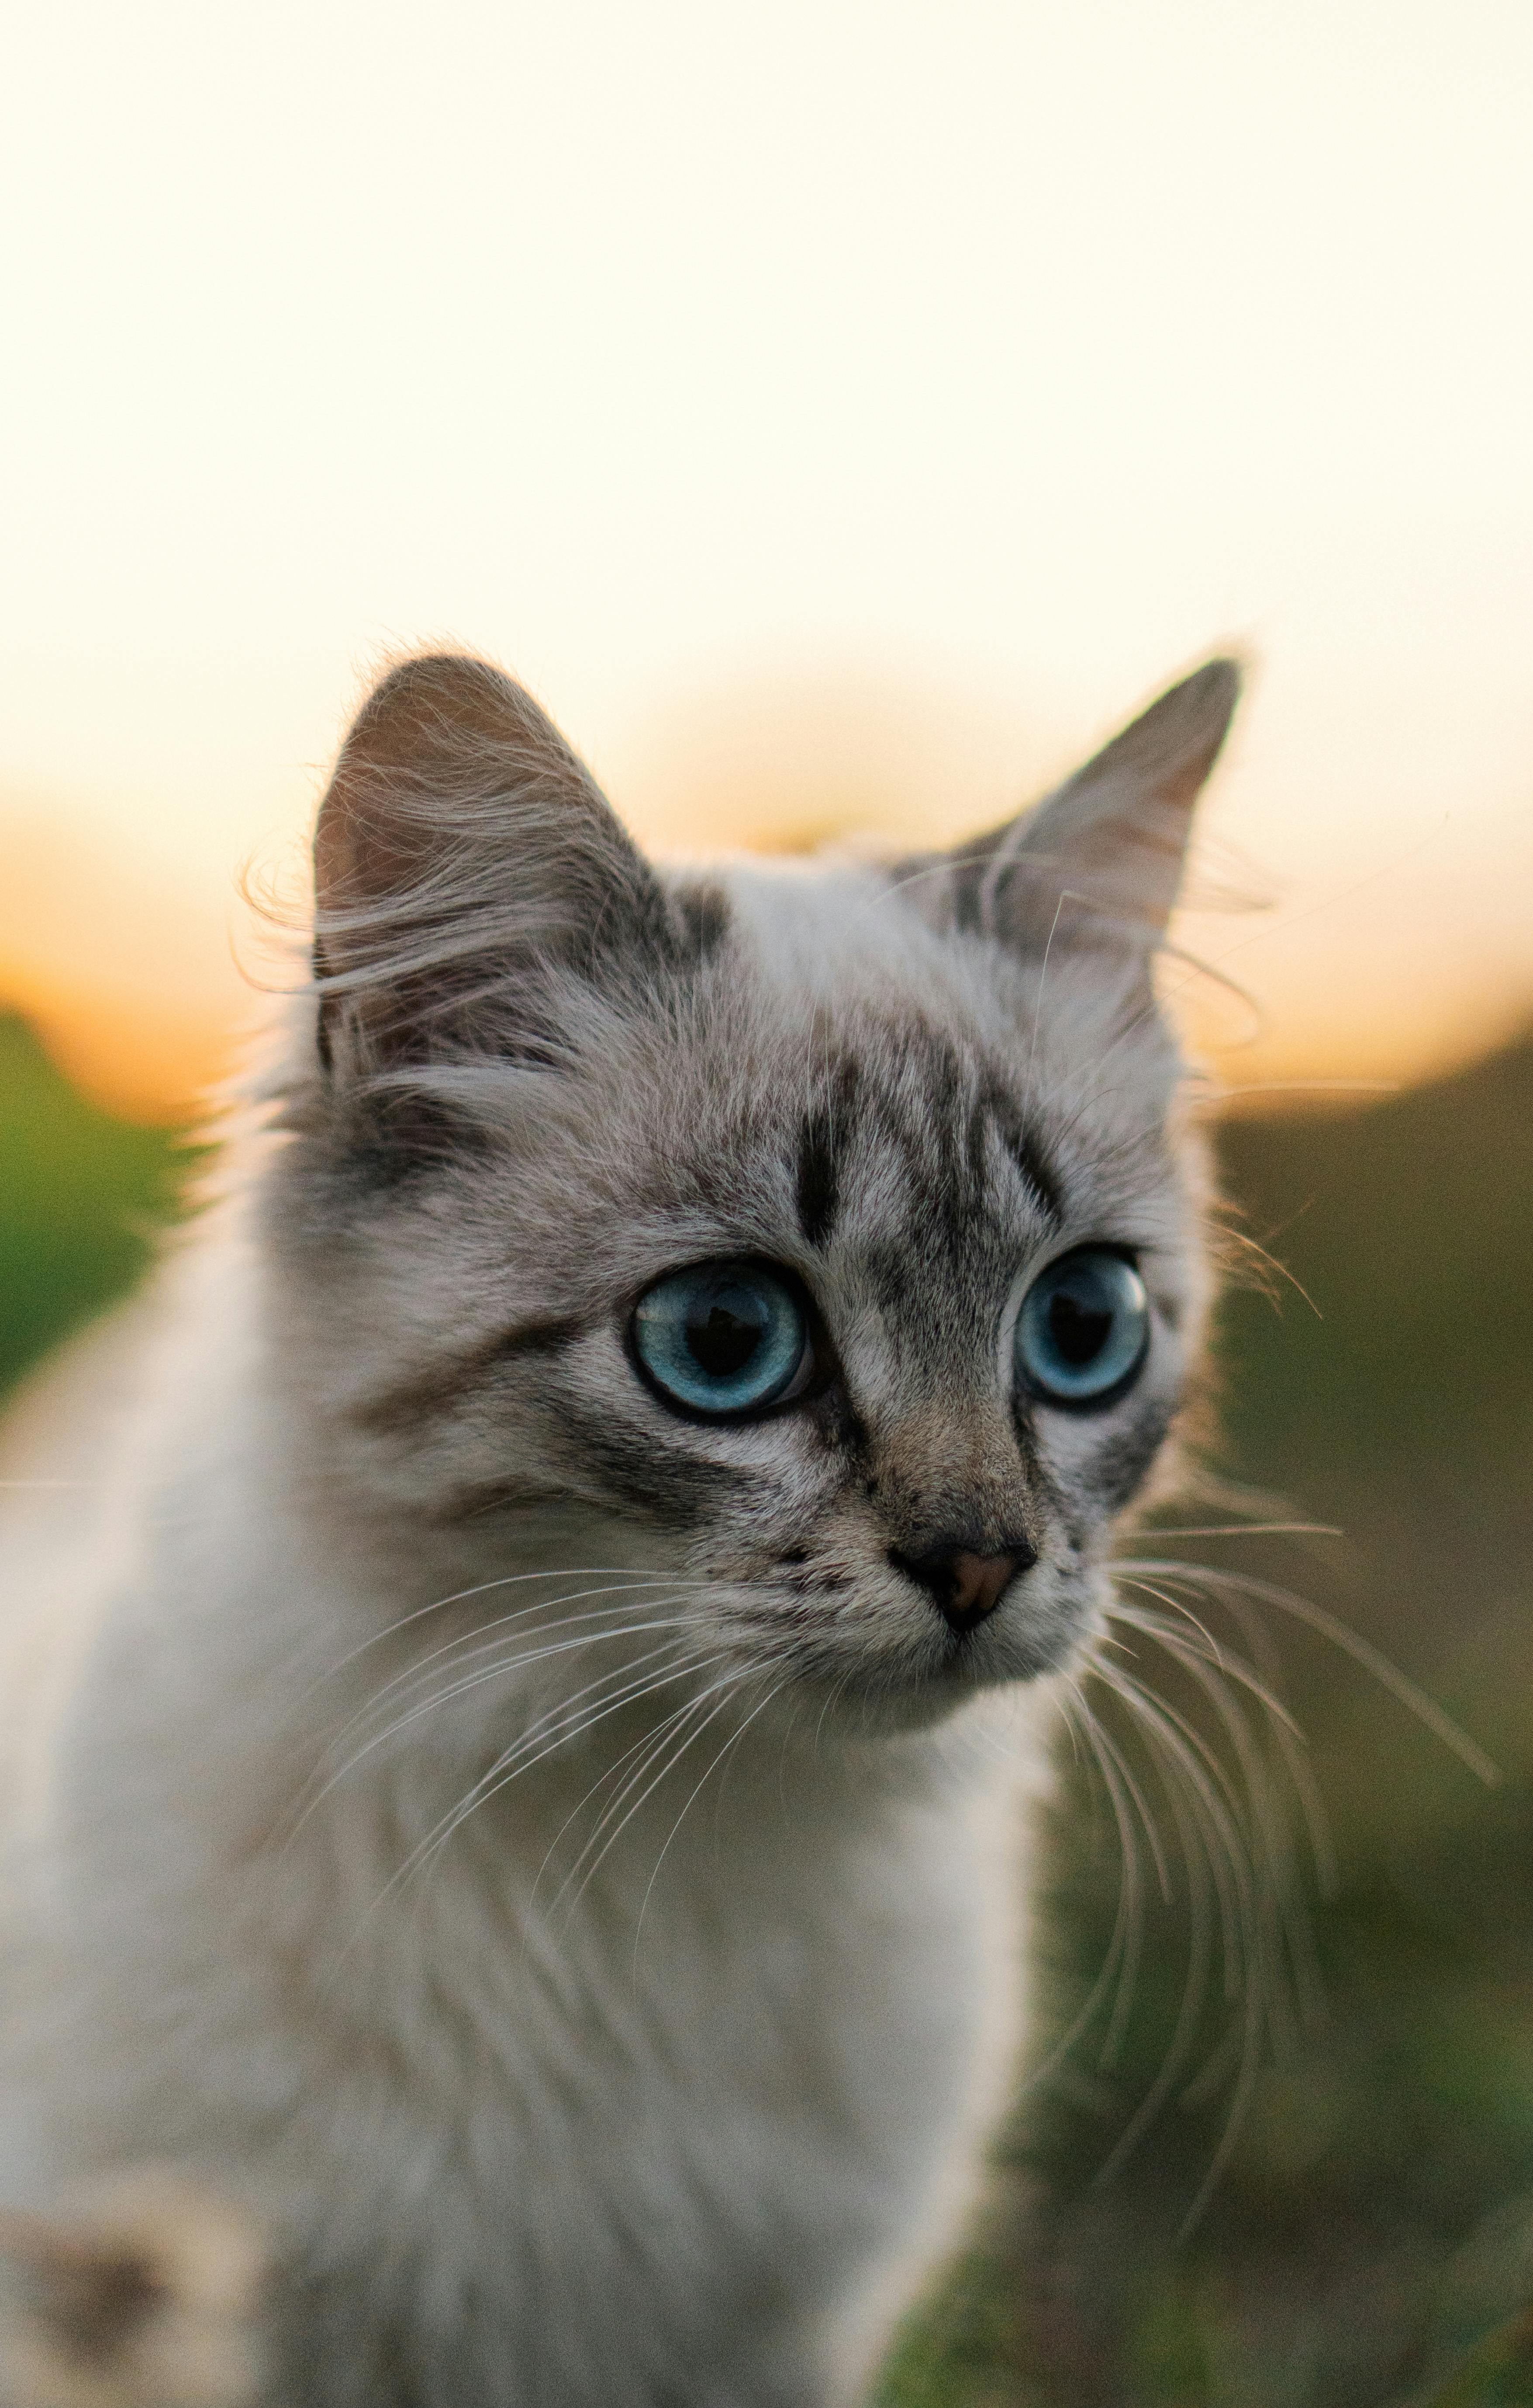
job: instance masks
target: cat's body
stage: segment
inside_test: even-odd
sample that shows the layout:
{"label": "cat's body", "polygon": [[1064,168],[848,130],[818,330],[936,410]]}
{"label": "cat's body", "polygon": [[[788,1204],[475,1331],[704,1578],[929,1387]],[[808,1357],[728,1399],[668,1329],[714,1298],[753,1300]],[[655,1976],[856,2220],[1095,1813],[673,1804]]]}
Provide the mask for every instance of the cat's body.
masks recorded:
{"label": "cat's body", "polygon": [[[44,2108],[7,2186],[41,2204],[89,2164],[171,2157],[279,2211],[296,2256],[341,2278],[292,2311],[332,2329],[329,2399],[495,2401],[514,2362],[517,2401],[808,2401],[842,2311],[854,2360],[880,2338],[889,2256],[921,2265],[948,2236],[1010,2061],[1008,1817],[986,1811],[997,1781],[871,1751],[854,1772],[809,1728],[748,1746],[681,1824],[652,1888],[658,1851],[727,1731],[714,1725],[624,1830],[580,1899],[528,1915],[534,1882],[601,1763],[583,1750],[509,1788],[468,1821],[421,1888],[378,1906],[404,1855],[465,1785],[451,1756],[433,1770],[378,1751],[288,1838],[301,1770],[335,1728],[337,1694],[316,1672],[357,1644],[362,1606],[419,1604],[419,1584],[316,1577],[312,1541],[225,1492],[218,1526],[190,1546],[173,1491],[164,1548],[128,1529],[79,1530],[38,1599],[63,1618],[90,1597],[102,1621],[69,1636],[63,1677],[50,1650],[4,1691],[31,1770],[65,1789],[32,1802],[46,1852],[23,1930]],[[217,1396],[178,1365],[163,1441],[202,1498],[240,1414],[224,1383],[241,1338],[199,1312]],[[300,1603],[311,1652],[267,1618],[272,1596]],[[206,1698],[189,1730],[182,1651],[193,1646]],[[619,1714],[600,1731],[615,1758],[638,1734]],[[11,2056],[6,2108],[14,2118],[27,2072]]]}
{"label": "cat's body", "polygon": [[[793,2408],[857,2396],[895,2315],[955,2229],[1019,2038],[1019,1786],[1039,1778],[1054,1673],[1095,1636],[1112,1519],[1141,1488],[1177,1412],[1206,1309],[1196,1160],[1174,1127],[1175,1054],[1150,1003],[1145,960],[1173,895],[1187,815],[1234,700],[1224,664],[1180,688],[1020,832],[907,872],[735,870],[706,890],[650,874],[525,697],[477,665],[423,663],[395,673],[354,732],[321,822],[319,996],[303,998],[225,1193],[132,1318],[38,1392],[0,1478],[83,1484],[0,1491],[0,1746],[7,1843],[0,1896],[0,2201],[33,2210],[97,2165],[167,2158],[253,2205],[278,2240],[277,2347],[285,2395],[305,2408]],[[1029,1297],[1082,1261],[1144,1318],[1139,1354],[1099,1398],[1024,1387]],[[706,1273],[714,1336],[675,1386],[672,1289]],[[800,1354],[760,1403],[717,1405],[744,1360],[781,1326]]]}

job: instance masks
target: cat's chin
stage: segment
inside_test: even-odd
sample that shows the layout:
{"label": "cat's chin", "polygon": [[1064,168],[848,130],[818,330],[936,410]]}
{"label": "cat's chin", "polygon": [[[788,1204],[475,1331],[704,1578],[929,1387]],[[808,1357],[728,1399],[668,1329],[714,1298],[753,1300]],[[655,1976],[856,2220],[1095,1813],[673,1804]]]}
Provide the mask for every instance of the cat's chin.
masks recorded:
{"label": "cat's chin", "polygon": [[814,1680],[809,1685],[823,1692],[824,1703],[812,1720],[820,1736],[834,1732],[852,1740],[893,1739],[936,1729],[982,1698],[1023,1686],[1058,1669],[1071,1650],[1067,1649],[1053,1661],[1023,1668],[1000,1668],[961,1653],[938,1668],[901,1680]]}

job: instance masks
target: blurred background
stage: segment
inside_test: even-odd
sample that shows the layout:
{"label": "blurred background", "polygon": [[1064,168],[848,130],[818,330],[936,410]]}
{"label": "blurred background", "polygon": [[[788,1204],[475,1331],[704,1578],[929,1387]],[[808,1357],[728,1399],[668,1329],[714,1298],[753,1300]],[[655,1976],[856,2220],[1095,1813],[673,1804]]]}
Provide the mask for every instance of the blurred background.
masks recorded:
{"label": "blurred background", "polygon": [[[1142,1837],[1137,1937],[1125,1942],[1111,1783],[1066,1752],[1044,1928],[1045,2028],[974,2251],[910,2334],[886,2381],[888,2403],[1492,2403],[1533,2399],[1520,2327],[1533,2300],[1533,15],[1521,0],[1011,0],[1003,5],[439,5],[272,0],[260,11],[60,0],[13,19],[0,104],[5,341],[0,495],[0,1376],[9,1379],[131,1280],[174,1203],[185,1128],[279,962],[235,896],[241,868],[294,897],[322,768],[369,674],[393,648],[445,639],[492,653],[534,686],[645,840],[670,853],[962,835],[1041,788],[1182,666],[1234,642],[1258,673],[1211,804],[1188,905],[1168,982],[1212,1072],[1239,1279],[1222,1334],[1221,1487],[1139,1551],[1236,1577],[1173,1594],[1282,1685],[1330,1839],[1284,1875],[1278,1832],[1304,1820],[1269,1717],[1240,1740],[1161,1646],[1182,1770],[1112,1739],[1167,1842],[1166,1885]],[[1196,1761],[1235,1841],[1306,1900],[1311,1937],[1268,1933],[1230,1983],[1180,1827]],[[1473,1743],[1457,1752],[1312,1620],[1316,1611],[1383,1655]],[[1239,1518],[1340,1531],[1232,1536]]]}

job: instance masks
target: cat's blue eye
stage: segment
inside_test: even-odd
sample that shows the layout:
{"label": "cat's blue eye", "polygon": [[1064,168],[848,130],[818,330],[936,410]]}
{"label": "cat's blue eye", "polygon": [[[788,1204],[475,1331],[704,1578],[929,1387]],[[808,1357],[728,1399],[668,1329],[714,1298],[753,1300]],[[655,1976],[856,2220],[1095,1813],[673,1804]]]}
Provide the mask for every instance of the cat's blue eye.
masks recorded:
{"label": "cat's blue eye", "polygon": [[1144,1284],[1131,1263],[1116,1253],[1095,1247],[1080,1249],[1045,1268],[1026,1293],[1016,1324],[1014,1349],[1018,1377],[1037,1397],[1065,1406],[1090,1407],[1107,1403],[1125,1387],[1142,1367],[1150,1337],[1150,1308]]}
{"label": "cat's blue eye", "polygon": [[733,1417],[761,1411],[800,1387],[813,1362],[809,1320],[801,1297],[787,1278],[764,1266],[736,1261],[699,1265],[662,1278],[638,1300],[632,1325],[632,1347],[647,1378],[671,1402],[706,1416]]}

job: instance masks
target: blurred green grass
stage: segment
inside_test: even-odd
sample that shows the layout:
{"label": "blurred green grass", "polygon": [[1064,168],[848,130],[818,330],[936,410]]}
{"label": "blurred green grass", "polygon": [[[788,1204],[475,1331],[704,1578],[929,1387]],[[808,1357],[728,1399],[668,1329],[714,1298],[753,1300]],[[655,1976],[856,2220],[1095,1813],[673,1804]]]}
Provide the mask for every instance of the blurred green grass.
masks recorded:
{"label": "blurred green grass", "polygon": [[[908,2331],[882,2385],[881,2408],[1525,2408],[1533,2387],[1533,1039],[1452,1079],[1363,1111],[1234,1124],[1221,1138],[1226,1183],[1249,1231],[1299,1283],[1234,1290],[1222,1321],[1223,1474],[1281,1497],[1345,1537],[1166,1542],[1297,1592],[1329,1610],[1421,1684],[1496,1759],[1505,1778],[1489,1790],[1348,1657],[1271,1615],[1284,1693],[1303,1727],[1335,1843],[1334,1888],[1308,1887],[1320,1992],[1281,2049],[1266,2051],[1214,2194],[1188,2237],[1180,2231],[1229,2123],[1237,2006],[1214,1993],[1198,2014],[1183,2077],[1110,2181],[1098,2177],[1166,2060],[1183,1996],[1192,1927],[1185,1884],[1146,1901],[1143,1951],[1128,2013],[1108,2051],[1100,2014],[1021,2106],[997,2155],[993,2201],[973,2246]],[[73,1093],[19,1019],[0,1020],[0,1384],[132,1283],[173,1207],[184,1156],[172,1135],[111,1120]],[[1049,1893],[1040,1924],[1040,2058],[1088,1995],[1111,1941],[1121,1868],[1116,1835],[1086,1768],[1066,1756],[1052,1827]]]}
{"label": "blurred green grass", "polygon": [[55,1070],[27,1023],[18,1015],[0,1015],[0,1389],[9,1384],[53,1345],[129,1287],[150,1257],[154,1230],[171,1215],[178,1174],[178,1150],[172,1134],[118,1120],[88,1104]]}

